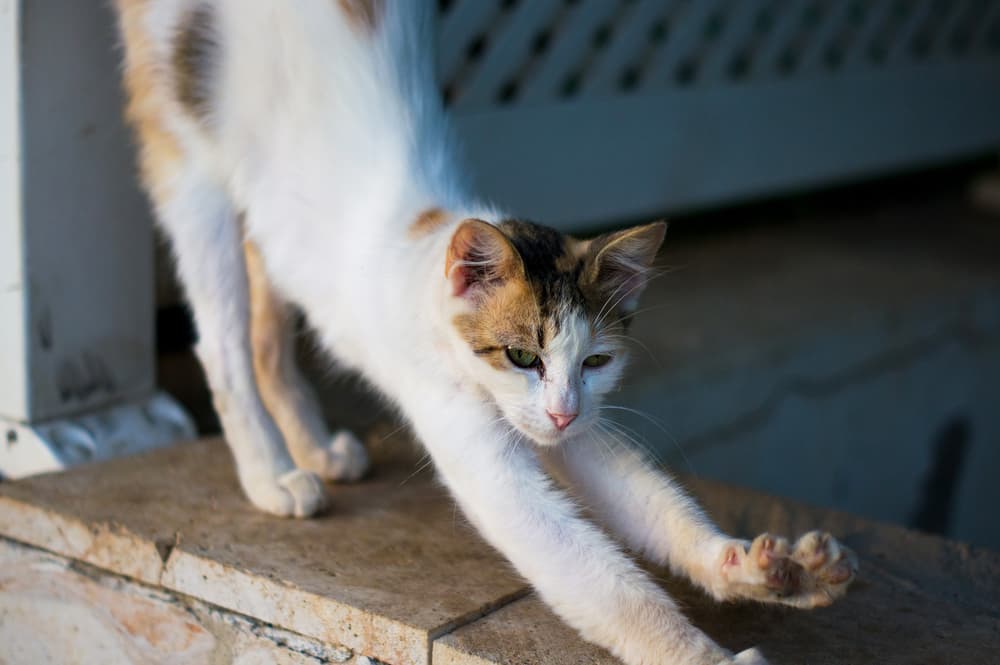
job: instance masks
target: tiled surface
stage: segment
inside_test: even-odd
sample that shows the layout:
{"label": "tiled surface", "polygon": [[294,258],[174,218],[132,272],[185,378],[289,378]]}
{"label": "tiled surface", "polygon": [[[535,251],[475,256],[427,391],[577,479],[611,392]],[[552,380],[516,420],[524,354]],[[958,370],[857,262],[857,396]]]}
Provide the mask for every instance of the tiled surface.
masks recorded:
{"label": "tiled surface", "polygon": [[278,519],[259,513],[244,500],[237,486],[231,460],[220,440],[207,440],[137,457],[0,486],[0,534],[215,604],[316,639],[342,645],[391,663],[419,663],[427,660],[430,639],[524,592],[526,586],[497,554],[477,537],[426,472],[412,477],[414,461],[377,463],[374,477],[357,485],[333,487],[333,509],[325,516],[311,520]]}

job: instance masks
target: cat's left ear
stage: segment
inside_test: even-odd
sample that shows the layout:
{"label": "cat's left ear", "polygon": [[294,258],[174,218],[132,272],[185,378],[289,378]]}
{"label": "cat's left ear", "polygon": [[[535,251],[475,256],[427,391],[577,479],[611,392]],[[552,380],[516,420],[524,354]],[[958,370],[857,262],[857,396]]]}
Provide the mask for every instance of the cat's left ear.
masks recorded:
{"label": "cat's left ear", "polygon": [[635,311],[640,296],[648,281],[651,266],[664,239],[667,228],[667,222],[660,221],[635,227],[597,237],[591,241],[587,251],[588,256],[584,274],[588,282],[593,285],[612,302],[618,301],[617,306],[626,314]]}

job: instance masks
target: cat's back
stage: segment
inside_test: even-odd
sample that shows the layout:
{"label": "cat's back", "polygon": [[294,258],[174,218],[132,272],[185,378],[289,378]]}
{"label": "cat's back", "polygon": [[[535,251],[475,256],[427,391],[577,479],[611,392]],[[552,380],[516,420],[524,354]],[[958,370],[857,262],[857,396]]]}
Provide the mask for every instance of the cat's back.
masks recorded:
{"label": "cat's back", "polygon": [[[445,117],[433,78],[429,3],[417,0],[116,0],[124,43],[127,114],[137,134],[142,175],[160,219],[182,226],[220,211],[240,218],[240,234],[257,245],[276,290],[317,319],[341,321],[361,329],[360,315],[381,321],[375,302],[397,310],[398,290],[409,283],[407,270],[424,255],[414,255],[408,228],[421,213],[461,198],[464,185],[452,163]],[[204,250],[197,244],[178,244],[178,255]],[[393,266],[368,280],[373,266]]]}
{"label": "cat's back", "polygon": [[395,3],[378,0],[299,0],[284,2],[253,0],[115,0],[125,47],[125,86],[129,100],[128,117],[139,133],[144,176],[151,187],[163,180],[165,166],[179,151],[225,172],[219,175],[240,193],[259,188],[263,181],[274,182],[270,169],[280,169],[284,177],[300,180],[320,171],[326,184],[338,180],[356,191],[358,161],[375,160],[372,170],[406,160],[402,153],[413,140],[406,132],[416,132],[410,112],[416,105],[400,82],[410,75],[406,46],[413,41],[403,32],[418,23],[418,2]]}

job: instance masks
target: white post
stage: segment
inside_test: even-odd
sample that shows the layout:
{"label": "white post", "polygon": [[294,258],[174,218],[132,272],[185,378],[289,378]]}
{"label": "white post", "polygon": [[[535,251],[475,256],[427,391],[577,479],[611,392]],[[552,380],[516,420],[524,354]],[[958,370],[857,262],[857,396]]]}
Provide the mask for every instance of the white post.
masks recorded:
{"label": "white post", "polygon": [[155,391],[153,240],[147,204],[136,187],[131,147],[121,116],[118,41],[108,3],[98,0],[0,0],[0,476],[15,477],[142,449],[195,435],[190,419],[173,400]]}

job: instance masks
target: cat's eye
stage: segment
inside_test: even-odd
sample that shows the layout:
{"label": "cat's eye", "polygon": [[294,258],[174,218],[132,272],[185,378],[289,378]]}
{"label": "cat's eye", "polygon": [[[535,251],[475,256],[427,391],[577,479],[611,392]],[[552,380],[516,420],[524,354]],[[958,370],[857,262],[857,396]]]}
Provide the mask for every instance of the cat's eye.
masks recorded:
{"label": "cat's eye", "polygon": [[583,361],[583,365],[588,368],[597,368],[606,365],[611,360],[611,356],[606,354],[595,354],[589,356]]}
{"label": "cat's eye", "polygon": [[518,367],[526,369],[536,367],[540,364],[540,360],[537,354],[527,350],[514,347],[507,347],[506,352],[507,356],[512,363]]}

